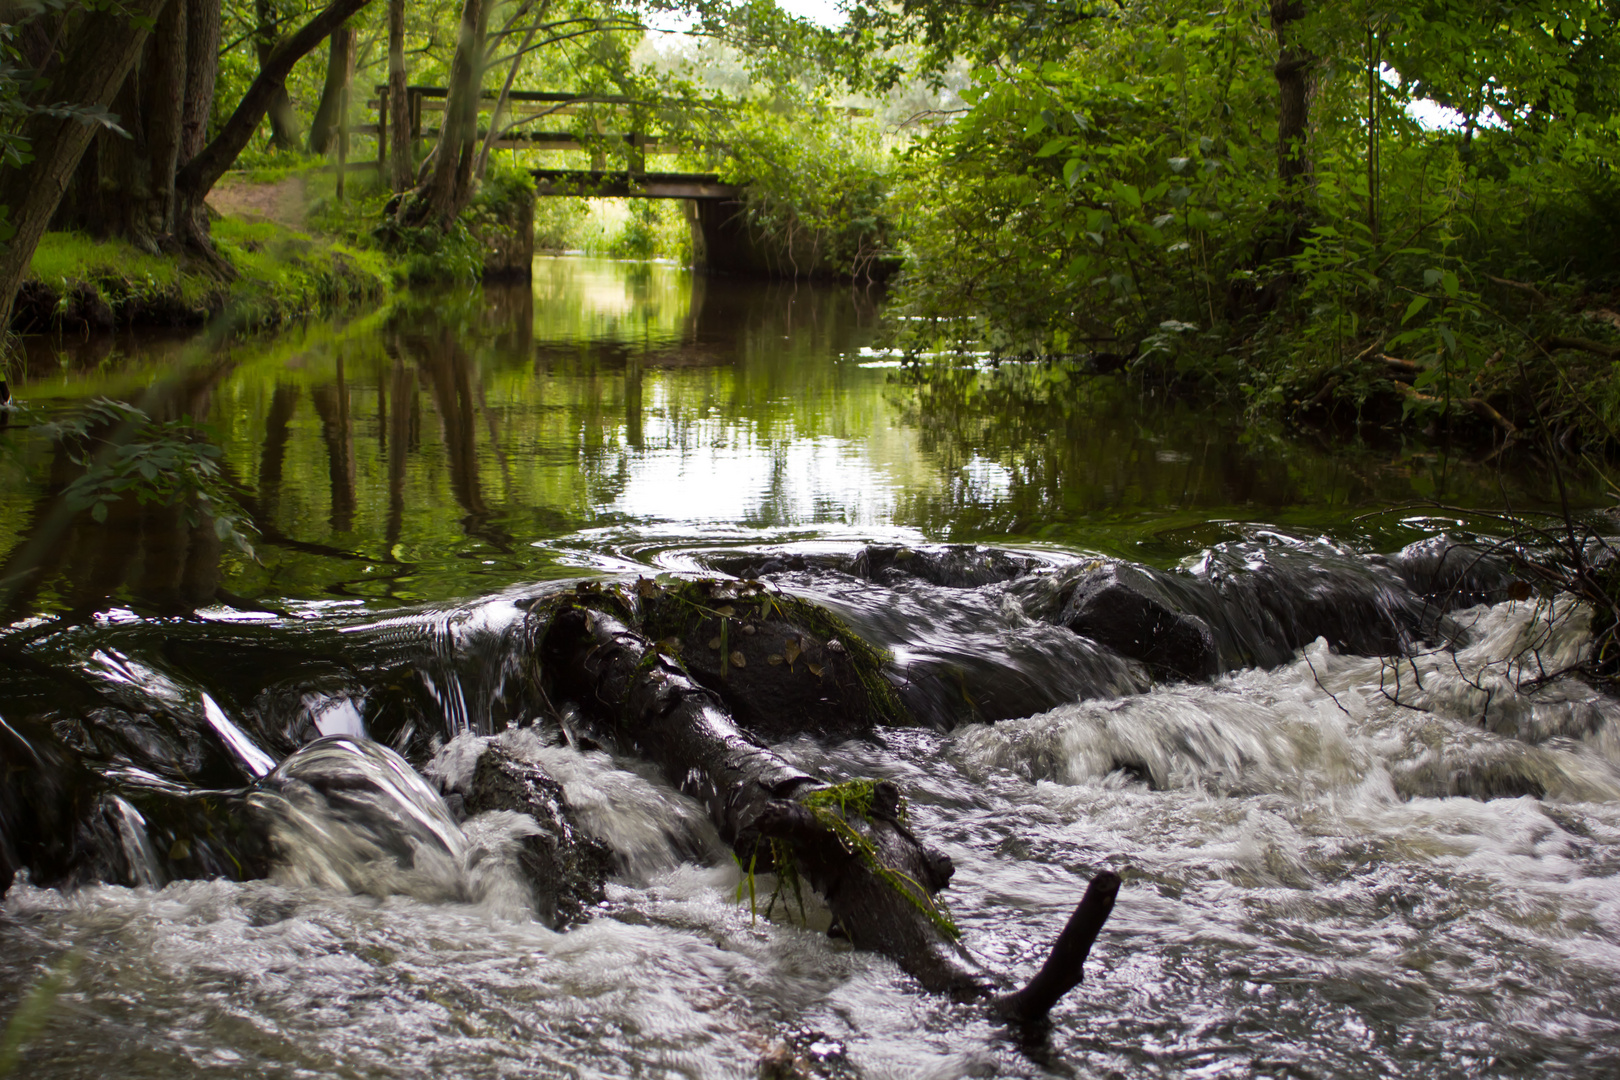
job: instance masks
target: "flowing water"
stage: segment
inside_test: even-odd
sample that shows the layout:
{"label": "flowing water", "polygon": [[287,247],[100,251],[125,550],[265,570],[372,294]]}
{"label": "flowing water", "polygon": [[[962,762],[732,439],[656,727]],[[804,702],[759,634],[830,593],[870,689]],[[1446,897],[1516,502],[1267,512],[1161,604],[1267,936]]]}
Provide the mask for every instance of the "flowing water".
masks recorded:
{"label": "flowing water", "polygon": [[[748,1076],[784,1040],[821,1076],[1606,1076],[1620,1065],[1620,703],[1557,673],[1581,654],[1585,613],[1553,596],[1454,610],[1454,649],[1420,644],[1408,657],[1348,655],[1319,639],[1202,682],[1166,681],[1055,624],[1040,609],[1041,583],[1107,555],[1185,578],[1297,559],[1328,576],[1458,524],[1425,501],[1534,508],[1550,496],[1545,474],[1498,472],[1426,446],[1294,438],[1127,386],[1073,384],[1034,368],[914,388],[874,343],[877,298],[855,290],[730,284],[662,266],[540,259],[534,287],[425,297],[409,309],[246,343],[56,338],[35,343],[0,467],[0,603],[1,862],[25,866],[0,902],[0,1067],[27,1076]],[[532,692],[527,602],[579,579],[741,573],[826,605],[890,648],[907,687],[940,670],[1001,682],[999,697],[956,695],[951,729],[891,728],[859,741],[790,738],[776,750],[813,774],[892,778],[910,798],[914,826],[958,866],[946,897],[971,949],[992,969],[1027,978],[1095,870],[1112,867],[1126,882],[1080,987],[1055,1009],[1048,1032],[1012,1032],[979,1007],[926,993],[893,963],[782,916],[751,913],[741,873],[700,809],[646,765],[524,725],[549,710]],[[251,559],[174,510],[128,503],[100,523],[54,500],[73,472],[40,427],[100,395],[135,401],[156,418],[203,421],[260,529]],[[583,828],[613,849],[615,875],[594,917],[561,933],[534,921],[514,851],[534,822],[504,811],[461,820],[442,800],[489,737],[559,780]],[[274,822],[269,850],[142,816],[143,794],[225,799],[245,796]],[[993,546],[973,581],[874,570],[873,552],[948,542]],[[18,776],[87,776],[108,796],[92,814],[71,782],[30,803]],[[232,863],[258,859],[265,876],[236,882]]]}

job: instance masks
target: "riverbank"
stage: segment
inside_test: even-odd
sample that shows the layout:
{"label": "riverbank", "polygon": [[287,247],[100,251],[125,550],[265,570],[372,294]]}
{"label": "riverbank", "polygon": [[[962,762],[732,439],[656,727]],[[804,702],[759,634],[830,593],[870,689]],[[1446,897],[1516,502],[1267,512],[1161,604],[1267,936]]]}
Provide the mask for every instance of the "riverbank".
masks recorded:
{"label": "riverbank", "polygon": [[228,283],[184,255],[151,255],[122,240],[97,240],[81,233],[49,233],[42,239],[15,306],[11,330],[16,333],[87,332],[129,327],[193,327],[225,315],[242,329],[273,329],[307,316],[334,314],[360,304],[382,302],[393,292],[395,277],[390,258],[381,251],[297,230],[275,221],[222,217],[211,226],[216,249],[237,273]]}
{"label": "riverbank", "polygon": [[274,330],[303,318],[328,316],[386,302],[400,286],[458,279],[526,277],[533,254],[533,185],[526,175],[493,171],[455,229],[448,234],[398,230],[383,240],[375,234],[392,194],[369,175],[351,177],[347,201],[336,200],[333,177],[317,168],[246,172],[221,184],[210,197],[213,245],[235,274],[224,281],[215,268],[185,254],[153,254],[118,239],[97,239],[79,232],[50,232],[42,239],[15,305],[10,331],[17,334],[80,333],[131,328],[195,328],[222,318],[238,330]]}

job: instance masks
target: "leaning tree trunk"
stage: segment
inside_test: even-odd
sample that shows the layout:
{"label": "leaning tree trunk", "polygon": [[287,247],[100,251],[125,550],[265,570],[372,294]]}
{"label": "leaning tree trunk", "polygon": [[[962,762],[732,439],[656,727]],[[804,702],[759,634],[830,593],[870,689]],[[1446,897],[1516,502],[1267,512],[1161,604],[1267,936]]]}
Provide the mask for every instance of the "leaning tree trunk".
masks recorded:
{"label": "leaning tree trunk", "polygon": [[244,149],[284,85],[291,68],[353,14],[364,8],[368,0],[334,0],[324,9],[275,48],[239,104],[214,138],[179,171],[175,183],[176,236],[189,251],[211,260],[217,272],[226,277],[233,275],[229,266],[214,251],[208,236],[204,198]]}
{"label": "leaning tree trunk", "polygon": [[471,176],[471,158],[476,146],[478,99],[481,92],[484,30],[486,26],[485,0],[464,0],[457,48],[453,59],[443,122],[429,178],[402,201],[397,217],[401,226],[449,229],[471,195],[463,175]]}
{"label": "leaning tree trunk", "polygon": [[[0,204],[10,209],[9,220],[16,231],[0,253],[0,328],[8,327],[16,293],[72,175],[97,129],[75,118],[36,114],[23,126],[33,160],[17,168],[0,170]],[[37,100],[109,109],[146,42],[146,28],[160,13],[164,0],[127,0],[121,9],[88,13],[68,40],[62,59]]]}
{"label": "leaning tree trunk", "polygon": [[605,593],[600,608],[567,601],[547,611],[538,649],[551,700],[570,700],[586,711],[601,738],[622,752],[652,762],[682,791],[700,802],[743,866],[807,881],[825,900],[838,927],[855,946],[889,955],[928,989],[962,998],[988,998],[1000,1016],[1019,1022],[1040,1020],[1059,997],[1079,982],[1085,956],[1112,907],[1120,879],[1107,871],[1096,876],[1042,971],[1021,991],[996,997],[997,979],[974,961],[957,940],[959,932],[935,896],[951,880],[951,859],[923,844],[907,824],[899,790],[889,782],[831,785],[802,771],[740,731],[719,696],[699,684],[659,647],[602,609],[619,603]]}
{"label": "leaning tree trunk", "polygon": [[414,177],[413,149],[410,128],[407,73],[404,48],[405,0],[389,0],[388,26],[389,38],[388,106],[390,182],[393,191],[402,192],[411,187]]}
{"label": "leaning tree trunk", "polygon": [[[298,121],[283,81],[272,92],[267,111],[271,127],[270,145],[277,151],[296,151],[301,143]],[[254,34],[254,47],[262,72],[281,42],[278,25],[280,16],[275,0],[256,0],[256,13],[259,21]]]}

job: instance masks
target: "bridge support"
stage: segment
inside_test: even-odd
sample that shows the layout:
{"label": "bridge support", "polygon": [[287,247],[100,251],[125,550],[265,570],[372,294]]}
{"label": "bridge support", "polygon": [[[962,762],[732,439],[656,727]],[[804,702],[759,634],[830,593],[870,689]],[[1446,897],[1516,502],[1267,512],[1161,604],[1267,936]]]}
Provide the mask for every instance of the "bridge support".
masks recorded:
{"label": "bridge support", "polygon": [[749,229],[746,216],[746,204],[738,198],[693,200],[687,203],[687,215],[692,231],[694,268],[710,272],[769,278],[795,276],[793,263],[787,253],[759,243]]}

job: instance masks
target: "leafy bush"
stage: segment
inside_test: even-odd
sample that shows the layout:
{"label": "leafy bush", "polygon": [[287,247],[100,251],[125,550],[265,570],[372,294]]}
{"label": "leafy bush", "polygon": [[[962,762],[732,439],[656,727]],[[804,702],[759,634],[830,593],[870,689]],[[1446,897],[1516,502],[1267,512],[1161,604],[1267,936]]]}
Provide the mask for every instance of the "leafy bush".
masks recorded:
{"label": "leafy bush", "polygon": [[746,221],[757,245],[778,270],[794,276],[870,277],[878,261],[894,253],[895,224],[889,202],[889,181],[894,162],[875,126],[851,123],[849,117],[823,103],[820,107],[795,109],[791,117],[777,114],[761,103],[743,114],[728,140],[732,158],[721,171],[727,182],[745,184]]}

